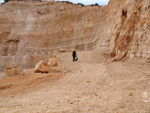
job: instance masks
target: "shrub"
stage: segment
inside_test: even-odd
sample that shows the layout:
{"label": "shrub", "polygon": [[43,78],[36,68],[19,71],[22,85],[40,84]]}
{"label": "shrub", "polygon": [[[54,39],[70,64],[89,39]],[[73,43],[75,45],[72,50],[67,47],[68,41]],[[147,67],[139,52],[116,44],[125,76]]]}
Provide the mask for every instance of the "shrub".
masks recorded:
{"label": "shrub", "polygon": [[80,4],[83,8],[84,4],[80,3],[78,3],[79,6]]}
{"label": "shrub", "polygon": [[4,3],[10,1],[8,0],[4,0]]}

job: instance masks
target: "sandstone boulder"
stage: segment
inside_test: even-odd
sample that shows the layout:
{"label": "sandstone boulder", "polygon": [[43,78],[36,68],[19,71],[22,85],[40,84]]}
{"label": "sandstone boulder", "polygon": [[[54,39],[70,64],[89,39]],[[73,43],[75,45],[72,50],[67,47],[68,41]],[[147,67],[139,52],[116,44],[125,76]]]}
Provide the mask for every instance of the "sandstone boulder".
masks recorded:
{"label": "sandstone boulder", "polygon": [[55,67],[53,66],[58,66],[58,59],[56,58],[49,58],[48,63],[50,66]]}
{"label": "sandstone boulder", "polygon": [[16,66],[7,66],[9,67],[5,67],[4,70],[4,75],[7,76],[13,76],[17,75],[21,73],[20,68]]}
{"label": "sandstone boulder", "polygon": [[36,64],[34,72],[39,73],[46,73],[50,72],[50,65],[49,65],[45,62],[44,61],[40,61]]}

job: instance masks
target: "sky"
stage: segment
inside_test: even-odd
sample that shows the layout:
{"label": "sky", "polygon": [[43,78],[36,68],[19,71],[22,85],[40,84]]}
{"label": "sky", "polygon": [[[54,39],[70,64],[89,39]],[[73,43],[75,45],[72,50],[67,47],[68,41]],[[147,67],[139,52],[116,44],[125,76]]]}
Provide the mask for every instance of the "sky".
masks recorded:
{"label": "sky", "polygon": [[4,0],[0,0],[0,4],[4,2]]}
{"label": "sky", "polygon": [[[75,3],[81,3],[87,5],[98,3],[100,5],[107,5],[109,0],[56,0],[59,1],[69,1]],[[0,4],[4,2],[4,0],[0,0]]]}
{"label": "sky", "polygon": [[107,5],[109,1],[110,0],[56,0],[59,1],[69,1],[75,3],[82,3],[86,5],[88,5],[98,3],[100,5]]}

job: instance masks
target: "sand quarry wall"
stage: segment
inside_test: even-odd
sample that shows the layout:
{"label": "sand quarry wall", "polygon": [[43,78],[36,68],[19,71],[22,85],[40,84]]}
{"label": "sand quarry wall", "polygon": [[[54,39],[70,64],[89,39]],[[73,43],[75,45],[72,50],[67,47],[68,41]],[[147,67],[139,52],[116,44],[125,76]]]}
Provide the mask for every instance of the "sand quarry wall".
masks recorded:
{"label": "sand quarry wall", "polygon": [[71,2],[58,2],[54,1],[44,2],[31,2],[15,1],[11,1],[0,6],[0,70],[2,70],[5,66],[10,65],[17,65],[23,68],[30,68],[34,66],[38,61],[42,59],[47,59],[51,55],[54,50],[66,49],[87,50],[97,50],[101,52],[108,58],[114,60],[114,61],[121,60],[124,58],[128,58],[132,59],[137,58],[144,58],[148,59],[150,56],[150,0],[111,0],[107,6],[85,6],[69,3]]}

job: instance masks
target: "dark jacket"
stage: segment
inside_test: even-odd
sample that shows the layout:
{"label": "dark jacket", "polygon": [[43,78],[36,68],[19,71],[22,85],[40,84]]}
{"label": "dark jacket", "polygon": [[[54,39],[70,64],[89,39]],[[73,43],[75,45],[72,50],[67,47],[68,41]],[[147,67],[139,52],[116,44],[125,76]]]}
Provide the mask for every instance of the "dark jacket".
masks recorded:
{"label": "dark jacket", "polygon": [[72,56],[75,57],[76,57],[76,51],[73,51]]}

